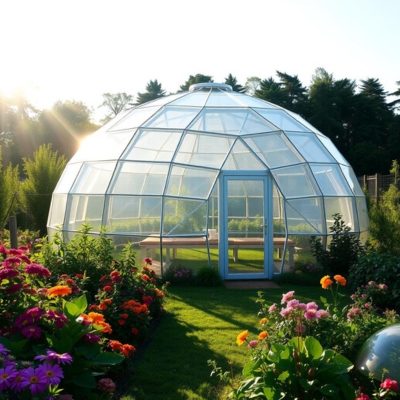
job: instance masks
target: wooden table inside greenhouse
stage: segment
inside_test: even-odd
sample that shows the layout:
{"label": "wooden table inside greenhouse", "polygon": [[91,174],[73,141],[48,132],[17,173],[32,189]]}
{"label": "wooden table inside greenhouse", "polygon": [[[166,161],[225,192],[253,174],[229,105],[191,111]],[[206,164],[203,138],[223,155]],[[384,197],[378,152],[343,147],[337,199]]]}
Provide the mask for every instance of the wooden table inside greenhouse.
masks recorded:
{"label": "wooden table inside greenhouse", "polygon": [[[172,258],[176,258],[178,248],[206,248],[206,241],[204,237],[176,237],[174,238],[162,238],[162,246],[166,251],[166,264],[169,265],[171,261],[171,255],[170,251],[172,248],[173,252]],[[235,262],[238,260],[239,252],[240,248],[264,248],[264,240],[261,238],[228,238],[228,247],[233,250],[233,258]],[[157,249],[160,249],[160,238],[156,237],[149,237],[139,242],[141,249],[142,259],[148,256],[147,252],[151,250],[151,258],[155,260],[155,253]],[[274,248],[277,248],[279,257],[281,258],[286,240],[285,238],[273,238],[273,244]],[[288,238],[287,245],[289,253],[289,264],[293,265],[294,258],[295,242],[289,239]],[[218,239],[208,239],[209,248],[218,248]]]}

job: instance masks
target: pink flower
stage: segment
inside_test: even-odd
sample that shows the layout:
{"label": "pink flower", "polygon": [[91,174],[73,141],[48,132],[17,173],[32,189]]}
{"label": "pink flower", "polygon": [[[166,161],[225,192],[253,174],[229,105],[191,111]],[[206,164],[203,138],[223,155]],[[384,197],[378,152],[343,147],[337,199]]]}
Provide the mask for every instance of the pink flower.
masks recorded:
{"label": "pink flower", "polygon": [[292,298],[295,292],[293,291],[289,291],[289,292],[283,295],[281,302],[281,304],[285,304],[286,302]]}
{"label": "pink flower", "polygon": [[361,393],[359,394],[361,395],[354,400],[370,400],[370,397],[368,395]]}
{"label": "pink flower", "polygon": [[25,337],[29,339],[31,338],[35,339],[39,339],[41,336],[41,328],[33,325],[32,325],[24,327],[21,331],[21,334]]}
{"label": "pink flower", "polygon": [[310,309],[305,312],[304,317],[308,320],[313,320],[317,319],[317,310],[313,309]]}
{"label": "pink flower", "polygon": [[116,387],[115,383],[110,379],[108,378],[102,378],[98,383],[98,385],[99,389],[103,390],[109,393],[113,393],[115,391]]}
{"label": "pink flower", "polygon": [[316,310],[318,309],[318,305],[314,302],[310,302],[308,303],[307,304],[307,310],[312,310],[310,309]]}
{"label": "pink flower", "polygon": [[296,325],[296,328],[295,329],[297,333],[301,333],[305,332],[306,328],[306,326],[304,325]]}
{"label": "pink flower", "polygon": [[287,307],[295,308],[298,307],[300,302],[298,301],[300,300],[294,299],[291,300],[287,302]]}
{"label": "pink flower", "polygon": [[282,308],[280,314],[283,318],[284,317],[289,314],[293,311],[293,308],[289,307],[285,307],[287,308]]}
{"label": "pink flower", "polygon": [[[2,263],[3,266],[7,268],[13,268],[20,265],[21,261],[22,260],[18,257],[7,257]],[[11,248],[10,252],[12,250]]]}
{"label": "pink flower", "polygon": [[253,348],[257,347],[258,343],[258,342],[257,340],[253,340],[249,342],[248,346],[249,348]]}
{"label": "pink flower", "polygon": [[383,382],[382,382],[380,386],[384,389],[396,391],[400,390],[396,380],[392,380],[388,378]]}
{"label": "pink flower", "polygon": [[0,253],[5,255],[9,254],[9,251],[3,246],[5,245],[0,245]]}
{"label": "pink flower", "polygon": [[19,272],[16,270],[10,267],[6,267],[6,268],[0,270],[0,281],[4,279],[15,278],[13,277],[19,276]]}
{"label": "pink flower", "polygon": [[51,272],[46,268],[39,264],[31,263],[25,267],[25,272],[29,274],[37,274],[41,276],[47,277],[51,276]]}
{"label": "pink flower", "polygon": [[271,312],[275,311],[276,307],[276,303],[275,303],[269,307],[268,312],[269,313],[273,313]]}
{"label": "pink flower", "polygon": [[328,311],[324,310],[317,310],[316,315],[317,313],[317,317],[318,319],[321,318],[325,318],[329,316],[330,315]]}

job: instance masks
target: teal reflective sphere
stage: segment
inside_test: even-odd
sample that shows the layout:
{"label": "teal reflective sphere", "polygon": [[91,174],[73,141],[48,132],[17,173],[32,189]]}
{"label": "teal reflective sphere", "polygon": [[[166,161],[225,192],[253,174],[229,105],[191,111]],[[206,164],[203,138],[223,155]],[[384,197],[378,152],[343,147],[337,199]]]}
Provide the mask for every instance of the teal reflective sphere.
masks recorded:
{"label": "teal reflective sphere", "polygon": [[384,368],[390,372],[384,377],[400,381],[400,324],[396,324],[389,327],[387,327],[373,334],[362,346],[356,358],[355,367],[362,373],[367,376],[372,372],[374,379],[381,380],[383,371]]}

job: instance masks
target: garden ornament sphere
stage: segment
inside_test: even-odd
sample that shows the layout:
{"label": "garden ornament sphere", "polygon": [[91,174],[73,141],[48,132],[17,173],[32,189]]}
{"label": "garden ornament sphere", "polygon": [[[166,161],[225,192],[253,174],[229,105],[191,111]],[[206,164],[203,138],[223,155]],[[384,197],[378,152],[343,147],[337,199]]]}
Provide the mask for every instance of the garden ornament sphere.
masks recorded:
{"label": "garden ornament sphere", "polygon": [[384,377],[398,381],[400,381],[400,324],[396,324],[380,330],[371,336],[362,346],[356,358],[355,366],[362,374],[366,375],[373,374],[374,379],[381,381],[384,368],[389,371]]}

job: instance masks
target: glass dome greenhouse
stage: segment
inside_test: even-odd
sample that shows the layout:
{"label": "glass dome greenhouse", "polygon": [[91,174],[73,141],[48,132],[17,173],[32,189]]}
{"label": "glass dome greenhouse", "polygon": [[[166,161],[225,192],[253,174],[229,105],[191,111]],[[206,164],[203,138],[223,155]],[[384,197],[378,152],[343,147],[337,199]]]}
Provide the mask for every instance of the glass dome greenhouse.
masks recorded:
{"label": "glass dome greenhouse", "polygon": [[161,98],[122,112],[88,138],[67,165],[54,191],[48,221],[48,234],[61,230],[64,240],[72,238],[86,221],[92,226],[91,234],[98,236],[102,227],[115,244],[132,243],[142,257],[151,257],[164,270],[171,264],[178,263],[186,267],[193,265],[216,265],[224,279],[269,279],[292,264],[295,258],[307,250],[310,236],[321,237],[325,244],[329,239],[329,229],[333,223],[333,215],[339,213],[352,232],[364,242],[368,231],[368,217],[365,197],[351,167],[329,139],[298,115],[263,100],[235,92],[227,84],[203,83],[192,85],[188,91]]}

